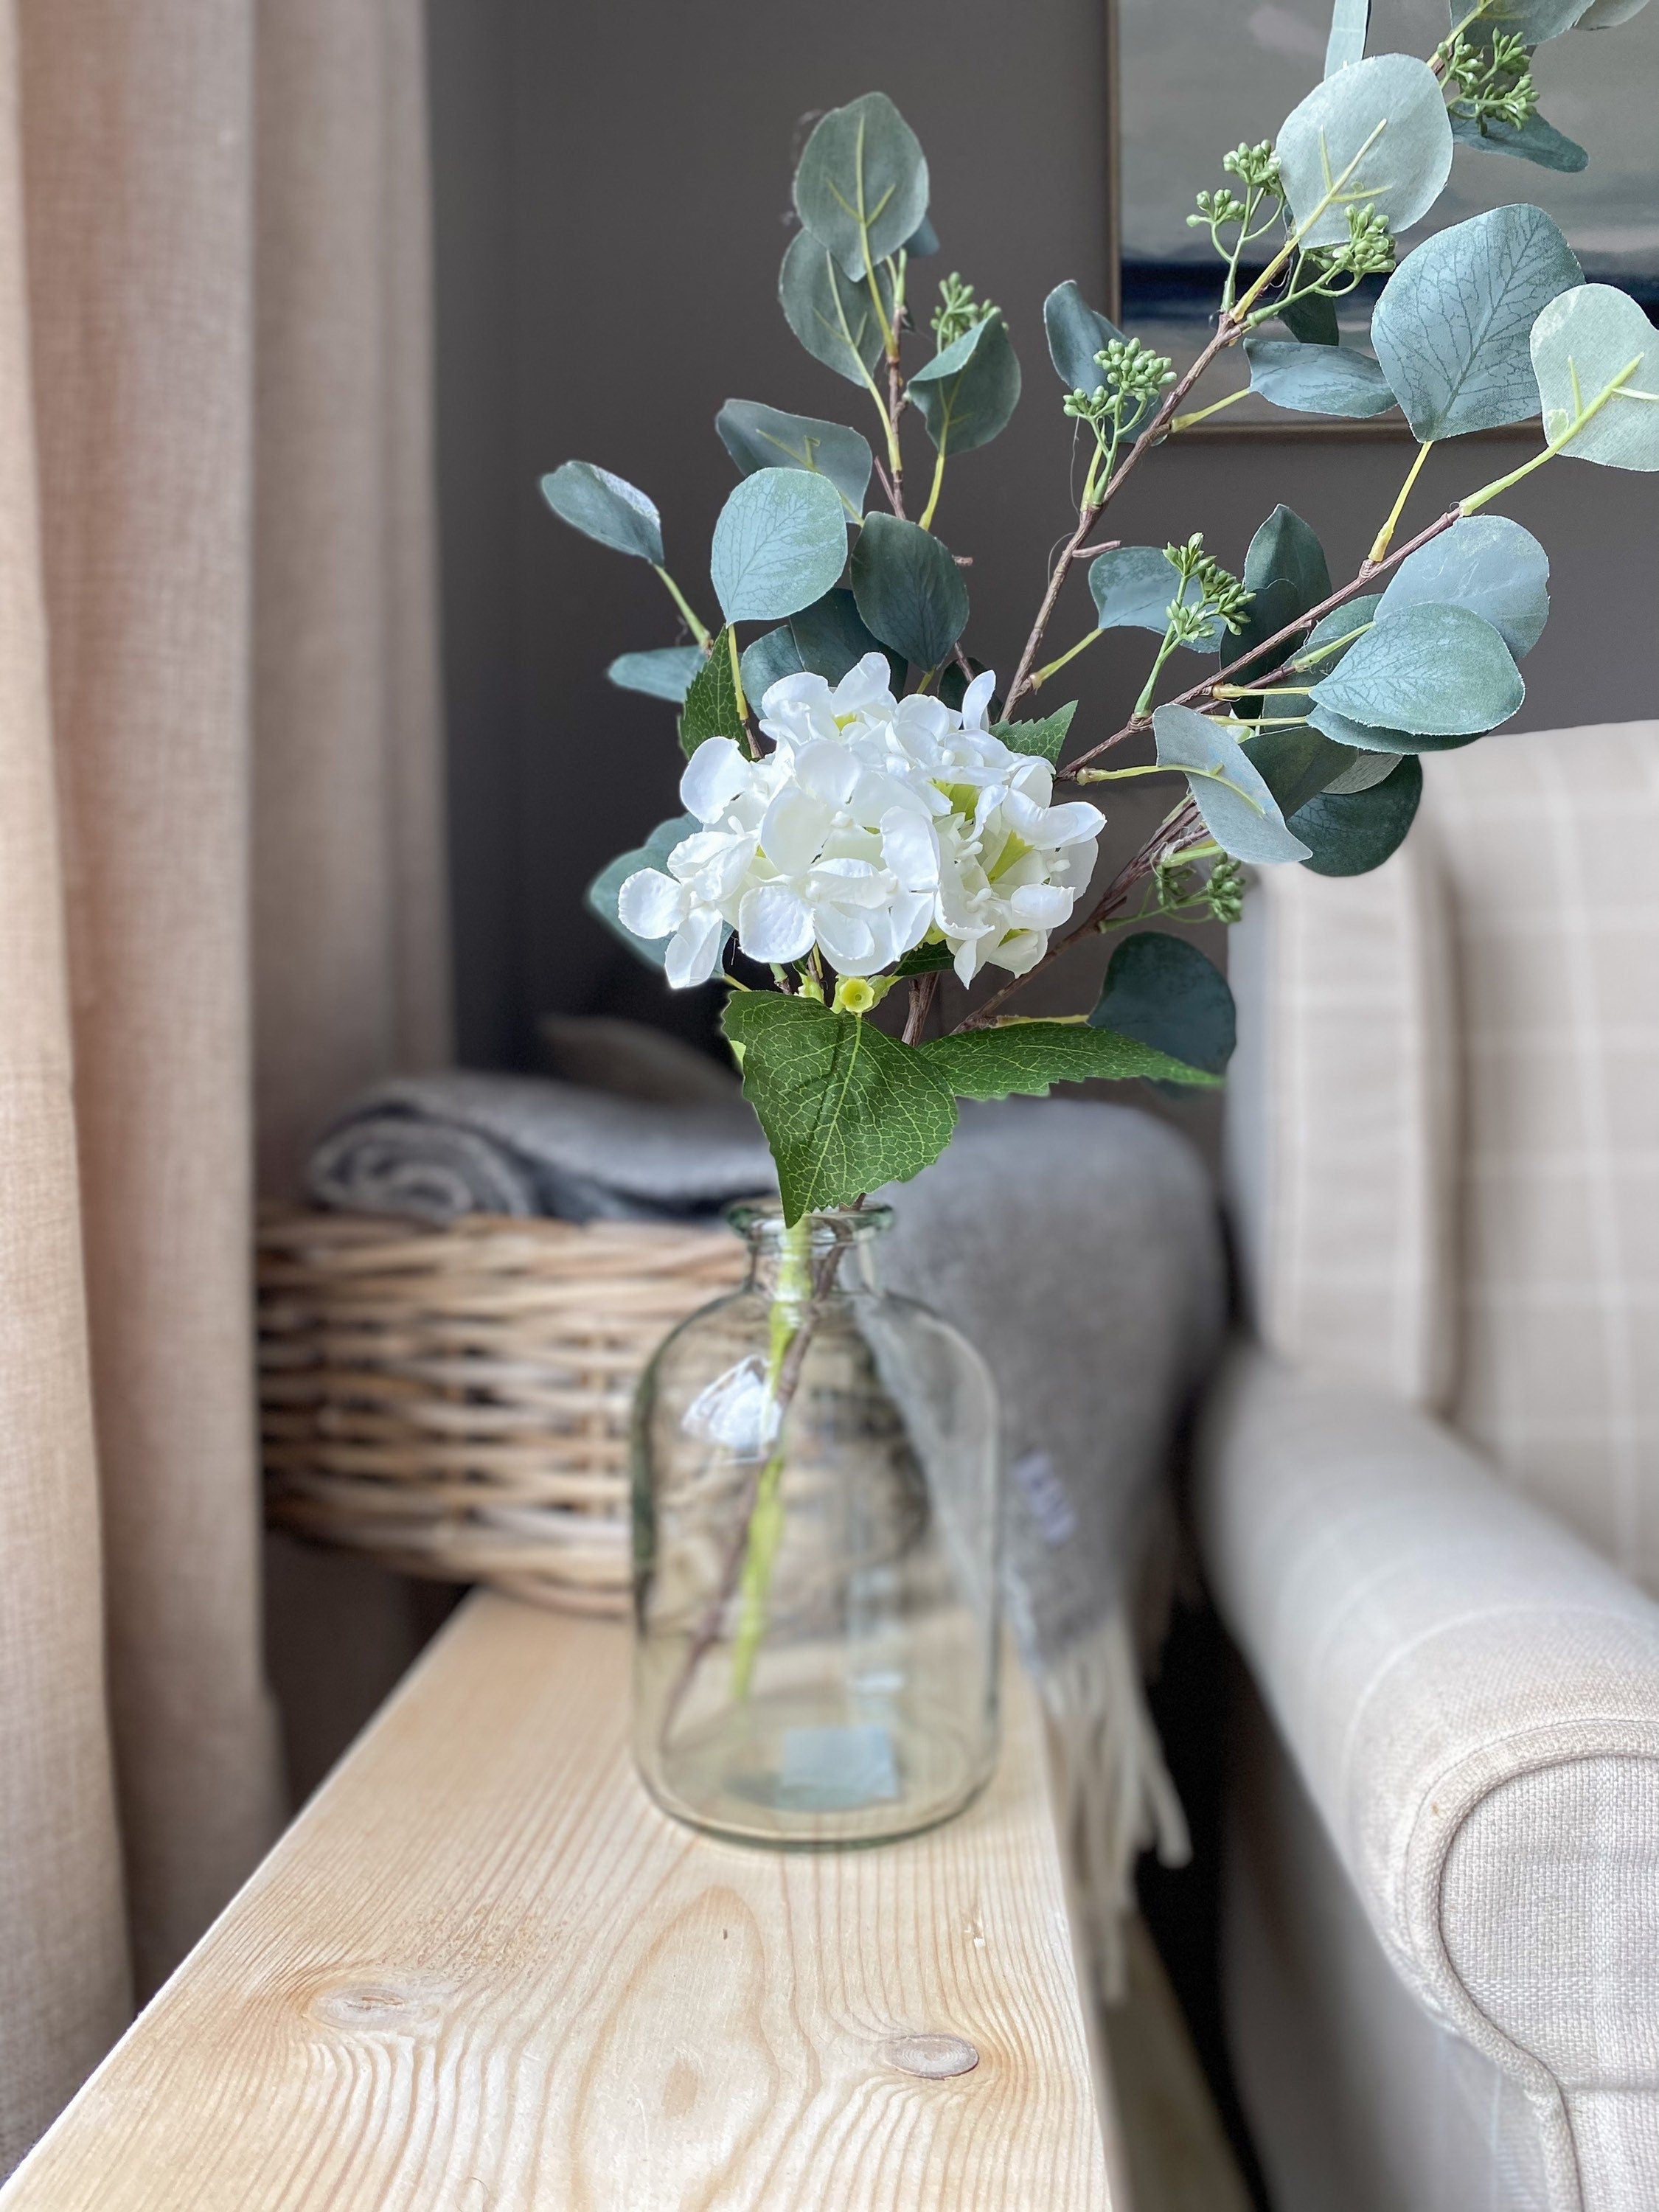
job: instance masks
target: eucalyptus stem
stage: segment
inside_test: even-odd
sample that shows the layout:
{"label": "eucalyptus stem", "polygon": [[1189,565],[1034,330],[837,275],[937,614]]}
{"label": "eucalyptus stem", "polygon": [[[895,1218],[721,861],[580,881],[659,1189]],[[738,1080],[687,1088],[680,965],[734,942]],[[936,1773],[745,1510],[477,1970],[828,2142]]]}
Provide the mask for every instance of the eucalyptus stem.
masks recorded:
{"label": "eucalyptus stem", "polygon": [[665,586],[697,644],[708,653],[711,647],[712,635],[708,629],[698,617],[672,575],[663,565],[652,563],[653,568]]}
{"label": "eucalyptus stem", "polygon": [[1387,554],[1407,501],[1434,442],[1430,440],[1421,442],[1394,505],[1374,540],[1367,557],[1367,564],[1379,563]]}
{"label": "eucalyptus stem", "polygon": [[945,445],[942,441],[938,452],[929,495],[923,512],[919,520],[919,526],[924,531],[930,530],[940,495],[945,472],[946,458]]}

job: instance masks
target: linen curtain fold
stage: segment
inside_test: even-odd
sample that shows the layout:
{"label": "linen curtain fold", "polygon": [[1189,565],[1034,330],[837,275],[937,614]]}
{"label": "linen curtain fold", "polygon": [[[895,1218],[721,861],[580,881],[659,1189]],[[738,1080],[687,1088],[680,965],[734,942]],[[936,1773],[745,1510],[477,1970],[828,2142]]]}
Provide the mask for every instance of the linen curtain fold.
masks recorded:
{"label": "linen curtain fold", "polygon": [[0,2172],[21,2154],[250,1869],[279,1825],[284,1800],[274,1711],[264,1677],[249,1254],[256,1144],[273,1188],[340,1095],[373,1073],[443,1055],[447,1019],[428,416],[422,57],[419,0],[0,0]]}

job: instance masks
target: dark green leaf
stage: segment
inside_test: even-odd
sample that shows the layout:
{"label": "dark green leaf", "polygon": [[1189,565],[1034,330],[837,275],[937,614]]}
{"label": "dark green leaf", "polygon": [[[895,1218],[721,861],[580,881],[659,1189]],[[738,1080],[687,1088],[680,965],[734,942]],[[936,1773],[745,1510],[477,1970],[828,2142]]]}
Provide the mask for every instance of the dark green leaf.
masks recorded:
{"label": "dark green leaf", "polygon": [[[1123,546],[1104,551],[1091,563],[1087,578],[1097,611],[1097,626],[1103,629],[1127,627],[1142,628],[1162,636],[1168,624],[1169,611],[1180,589],[1176,571],[1160,550],[1150,547]],[[1218,646],[1226,634],[1224,625],[1218,619],[1208,625],[1204,637],[1194,649]],[[1183,595],[1191,600],[1197,586],[1189,580]]]}
{"label": "dark green leaf", "polygon": [[1292,817],[1291,827],[1311,849],[1306,867],[1326,877],[1358,875],[1380,866],[1401,844],[1415,817],[1422,790],[1422,768],[1416,757],[1405,757],[1383,781],[1357,794],[1339,795],[1326,792],[1310,800]]}
{"label": "dark green leaf", "polygon": [[647,495],[623,479],[593,464],[570,460],[541,479],[541,492],[552,511],[573,527],[603,544],[660,566],[665,559],[658,508]]}
{"label": "dark green leaf", "polygon": [[[1104,315],[1087,305],[1074,281],[1068,280],[1052,290],[1044,303],[1044,325],[1051,360],[1065,389],[1092,392],[1103,383],[1103,372],[1095,357],[1112,342],[1123,340],[1124,333]],[[1133,437],[1155,410],[1158,399],[1149,394],[1132,415],[1125,417],[1124,437]]]}
{"label": "dark green leaf", "polygon": [[[1336,668],[1310,687],[1315,701],[1377,730],[1432,736],[1479,735],[1509,719],[1523,702],[1524,685],[1504,639],[1491,623],[1463,607],[1416,604],[1379,619],[1355,643]],[[1391,741],[1387,750],[1413,749]]]}
{"label": "dark green leaf", "polygon": [[1274,404],[1289,410],[1350,418],[1364,418],[1383,414],[1396,404],[1378,363],[1357,349],[1344,346],[1250,337],[1244,341],[1252,389]]}
{"label": "dark green leaf", "polygon": [[1373,315],[1372,338],[1383,369],[1419,441],[1439,440],[1524,420],[1537,404],[1528,343],[1533,324],[1546,303],[1580,282],[1579,265],[1554,222],[1535,206],[1502,207],[1432,234],[1401,263],[1385,288]]}
{"label": "dark green leaf", "polygon": [[701,647],[690,646],[659,648],[623,654],[611,663],[605,673],[614,685],[678,703],[683,702],[688,688],[706,659]]}
{"label": "dark green leaf", "polygon": [[[801,343],[813,356],[851,382],[862,386],[884,357],[884,337],[866,283],[855,282],[842,273],[831,253],[808,232],[803,230],[792,241],[783,259],[779,283],[780,301],[787,322]],[[878,270],[876,283],[890,322],[892,287],[884,270]]]}
{"label": "dark green leaf", "polygon": [[878,514],[868,517],[855,544],[852,560],[852,587],[859,615],[875,637],[922,670],[933,669],[943,661],[967,625],[969,597],[960,570],[943,542],[915,524]]}
{"label": "dark green leaf", "polygon": [[1010,421],[1021,393],[1021,371],[1000,313],[992,314],[954,341],[931,362],[911,375],[908,388],[936,448],[952,454],[974,450],[991,441]]}
{"label": "dark green leaf", "polygon": [[1294,338],[1304,343],[1335,347],[1340,343],[1340,334],[1334,302],[1324,295],[1314,295],[1285,305],[1279,310],[1279,318]]}
{"label": "dark green leaf", "polygon": [[[1246,556],[1242,580],[1254,594],[1239,633],[1220,641],[1220,650],[1228,663],[1247,651],[1253,654],[1233,680],[1248,683],[1266,675],[1283,659],[1285,648],[1274,646],[1265,652],[1254,651],[1285,626],[1329,595],[1331,587],[1326,559],[1316,533],[1298,515],[1281,503],[1255,532]],[[1253,702],[1237,702],[1247,715]]]}
{"label": "dark green leaf", "polygon": [[792,1224],[806,1213],[846,1204],[888,1182],[908,1180],[938,1157],[951,1138],[956,1121],[955,1103],[947,1085],[918,1051],[893,1041],[872,1024],[805,998],[757,991],[732,994],[722,1014],[724,1034],[743,1049],[744,1091],[757,1112],[777,1166],[786,1223]]}
{"label": "dark green leaf", "polygon": [[1222,972],[1189,940],[1164,933],[1140,931],[1121,941],[1109,965],[1100,1000],[1089,1019],[1091,1025],[1128,1037],[1213,1077],[1220,1077],[1235,1049],[1237,1028],[1233,998]]}
{"label": "dark green leaf", "polygon": [[696,672],[687,691],[679,721],[679,743],[688,759],[709,737],[722,736],[741,742],[742,730],[732,670],[728,633],[723,629],[713,641],[712,650],[703,667]]}
{"label": "dark green leaf", "polygon": [[1380,603],[1378,619],[1389,619],[1408,604],[1425,603],[1462,606],[1482,617],[1496,628],[1516,659],[1524,657],[1540,636],[1548,614],[1549,560],[1542,546],[1523,526],[1504,516],[1480,514],[1459,520],[1449,530],[1407,557],[1390,580]]}
{"label": "dark green leaf", "polygon": [[1356,754],[1310,725],[1279,729],[1267,723],[1253,737],[1243,739],[1243,750],[1261,775],[1288,823],[1296,811],[1328,787],[1354,760]]}
{"label": "dark green leaf", "polygon": [[[840,586],[792,617],[790,625],[803,667],[836,684],[869,653],[884,649],[860,617],[852,591]],[[890,653],[887,654],[896,693],[902,688],[905,664]]]}
{"label": "dark green leaf", "polygon": [[1481,120],[1454,112],[1449,114],[1454,141],[1460,145],[1513,155],[1554,172],[1577,174],[1588,166],[1589,156],[1585,149],[1555,128],[1535,112],[1520,127],[1495,118]]}
{"label": "dark green leaf", "polygon": [[1315,700],[1310,709],[1312,724],[1339,744],[1373,756],[1386,757],[1391,760],[1402,755],[1455,750],[1476,742],[1484,732],[1450,736],[1425,735],[1364,724],[1342,714],[1326,703]]}
{"label": "dark green leaf", "polygon": [[1218,1077],[1129,1036],[1085,1024],[1051,1020],[1012,1022],[928,1041],[915,1050],[958,1097],[993,1100],[1015,1094],[1046,1096],[1054,1082],[1152,1079],[1203,1087],[1216,1087]]}
{"label": "dark green leaf", "polygon": [[1212,838],[1230,854],[1242,860],[1273,864],[1305,859],[1308,848],[1289,832],[1267,783],[1247,758],[1231,729],[1184,706],[1170,702],[1156,708],[1152,721],[1159,764],[1187,771],[1192,797]]}
{"label": "dark green leaf", "polygon": [[710,560],[711,580],[728,623],[785,619],[823,596],[838,580],[847,557],[847,512],[841,495],[828,478],[791,468],[765,468],[745,478],[731,493],[714,526]]}
{"label": "dark green leaf", "polygon": [[715,419],[715,428],[737,466],[746,476],[766,467],[787,466],[823,475],[847,501],[854,522],[860,519],[873,464],[870,444],[855,430],[828,421],[788,414],[754,401],[727,399]]}
{"label": "dark green leaf", "polygon": [[753,641],[741,655],[741,672],[744,695],[757,710],[771,684],[803,671],[804,664],[790,623],[782,623]]}
{"label": "dark green leaf", "polygon": [[659,824],[642,847],[617,855],[590,884],[584,898],[588,909],[643,962],[660,971],[664,966],[669,940],[644,940],[625,928],[618,918],[618,897],[623,883],[636,872],[651,868],[665,872],[668,856],[683,840],[698,832],[704,826],[695,817],[686,814]]}
{"label": "dark green leaf", "polygon": [[870,268],[897,252],[926,220],[928,200],[928,167],[919,142],[890,100],[883,93],[872,92],[823,115],[810,137],[795,174],[793,192],[796,209],[807,231],[832,252],[849,278],[862,281]]}
{"label": "dark green leaf", "polygon": [[940,241],[930,219],[925,215],[917,228],[905,242],[903,251],[912,258],[931,257],[939,252]]}
{"label": "dark green leaf", "polygon": [[1042,719],[1010,722],[998,721],[992,725],[992,732],[1013,750],[1041,757],[1057,765],[1078,703],[1073,700]]}

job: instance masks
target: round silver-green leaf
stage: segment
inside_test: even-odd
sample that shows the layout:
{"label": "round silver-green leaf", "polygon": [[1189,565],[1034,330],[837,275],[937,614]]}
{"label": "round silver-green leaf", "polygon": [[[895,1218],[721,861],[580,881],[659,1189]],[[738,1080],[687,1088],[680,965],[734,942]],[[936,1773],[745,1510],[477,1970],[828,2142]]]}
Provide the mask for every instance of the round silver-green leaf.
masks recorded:
{"label": "round silver-green leaf", "polygon": [[1385,288],[1373,317],[1372,337],[1380,362],[1419,441],[1439,440],[1525,420],[1536,404],[1528,342],[1534,320],[1547,302],[1582,281],[1580,266],[1555,222],[1536,206],[1504,206],[1435,234],[1403,260]]}
{"label": "round silver-green leaf", "polygon": [[1523,159],[1548,170],[1564,173],[1579,173],[1589,165],[1588,150],[1558,130],[1535,112],[1519,127],[1498,118],[1478,118],[1453,111],[1449,118],[1455,143],[1474,149],[1496,152]]}
{"label": "round silver-green leaf", "polygon": [[1280,864],[1307,859],[1310,848],[1290,831],[1265,780],[1249,761],[1229,727],[1188,708],[1170,702],[1155,710],[1153,723],[1158,764],[1186,771],[1192,798],[1212,837],[1226,853],[1239,860],[1263,864]]}
{"label": "round silver-green leaf", "polygon": [[[1100,629],[1140,628],[1162,636],[1168,625],[1170,609],[1179,594],[1194,599],[1197,586],[1190,580],[1183,592],[1175,570],[1162,551],[1149,546],[1114,547],[1101,554],[1090,567],[1088,579]],[[1208,624],[1194,649],[1218,647],[1225,634],[1224,624],[1218,618]]]}
{"label": "round silver-green leaf", "polygon": [[605,673],[614,685],[682,704],[691,682],[705,663],[705,654],[699,647],[667,647],[626,653],[611,661]]}
{"label": "round silver-green leaf", "polygon": [[1386,54],[1359,61],[1322,82],[1288,117],[1276,141],[1281,175],[1304,246],[1340,246],[1348,239],[1347,209],[1368,206],[1387,217],[1396,234],[1428,211],[1444,186],[1452,162],[1453,142],[1440,82],[1425,63],[1407,55]]}
{"label": "round silver-green leaf", "polygon": [[[1492,623],[1462,606],[1416,604],[1377,620],[1356,641],[1336,667],[1311,687],[1313,699],[1373,728],[1420,736],[1465,736],[1487,732],[1513,715],[1524,700],[1524,685],[1504,638]],[[1395,742],[1389,749],[1407,750]]]}
{"label": "round silver-green leaf", "polygon": [[1277,406],[1291,410],[1362,419],[1385,413],[1397,403],[1378,362],[1352,347],[1252,337],[1244,341],[1252,389]]}
{"label": "round silver-green leaf", "polygon": [[1009,422],[1021,395],[1021,370],[1000,314],[995,313],[964,333],[909,378],[908,388],[937,450],[953,454],[976,449],[992,441]]}
{"label": "round silver-green leaf", "polygon": [[[829,250],[809,232],[801,231],[787,249],[780,273],[779,299],[790,328],[809,353],[852,383],[866,386],[884,356],[884,340],[866,283],[848,278]],[[883,268],[874,278],[890,325],[892,297],[890,282]]]}
{"label": "round silver-green leaf", "polygon": [[1414,757],[1401,757],[1387,775],[1362,791],[1340,794],[1328,789],[1304,804],[1291,817],[1291,828],[1312,848],[1305,865],[1311,872],[1331,877],[1352,876],[1370,872],[1388,859],[1407,836],[1420,801],[1423,781],[1420,762]]}
{"label": "round silver-green leaf", "polygon": [[1380,604],[1379,620],[1391,619],[1409,604],[1437,604],[1465,607],[1492,623],[1517,661],[1535,645],[1547,619],[1549,564],[1545,549],[1528,531],[1508,517],[1480,514],[1459,520],[1451,529],[1407,556],[1388,585]]}
{"label": "round silver-green leaf", "polygon": [[822,596],[836,583],[847,559],[846,511],[840,495],[828,478],[787,468],[763,469],[741,482],[730,495],[715,526],[711,551],[710,578],[727,622],[783,620]]}
{"label": "round silver-green leaf", "polygon": [[872,468],[872,454],[867,441],[853,428],[824,420],[790,414],[755,401],[728,398],[715,418],[715,429],[739,471],[747,476],[766,467],[792,467],[825,477],[842,496],[854,521],[860,518]]}
{"label": "round silver-green leaf", "polygon": [[640,489],[594,464],[570,460],[541,479],[541,492],[552,511],[572,526],[599,543],[660,566],[665,559],[659,512],[654,503]]}
{"label": "round silver-green leaf", "polygon": [[869,269],[903,248],[927,218],[929,172],[920,143],[887,94],[874,91],[823,116],[808,140],[794,179],[795,207],[807,231],[831,252],[848,276],[862,281]]}
{"label": "round silver-green leaf", "polygon": [[1616,381],[1620,386],[1560,450],[1578,458],[1605,465],[1641,471],[1659,471],[1659,336],[1635,300],[1609,285],[1586,283],[1553,300],[1538,317],[1531,335],[1531,354],[1547,437],[1553,442],[1562,438],[1579,416]]}
{"label": "round silver-green leaf", "polygon": [[1559,36],[1578,23],[1588,13],[1592,0],[1486,0],[1479,27],[1485,33],[1493,27],[1504,29],[1533,46]]}

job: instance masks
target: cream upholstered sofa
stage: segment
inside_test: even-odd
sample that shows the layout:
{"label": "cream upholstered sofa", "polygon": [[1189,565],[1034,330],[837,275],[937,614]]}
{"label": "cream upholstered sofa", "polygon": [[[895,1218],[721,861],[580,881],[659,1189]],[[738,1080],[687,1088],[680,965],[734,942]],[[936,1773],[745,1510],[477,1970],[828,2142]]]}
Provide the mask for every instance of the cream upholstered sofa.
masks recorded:
{"label": "cream upholstered sofa", "polygon": [[1659,723],[1496,738],[1427,761],[1424,807],[1408,844],[1375,875],[1343,881],[1274,870],[1254,889],[1233,951],[1242,1038],[1230,1107],[1229,1181],[1258,1342],[1237,1352],[1206,1413],[1198,1509],[1209,1577],[1256,1689],[1232,1791],[1224,1973],[1234,2061],[1278,2212],[1651,2212],[1659,2207]]}

